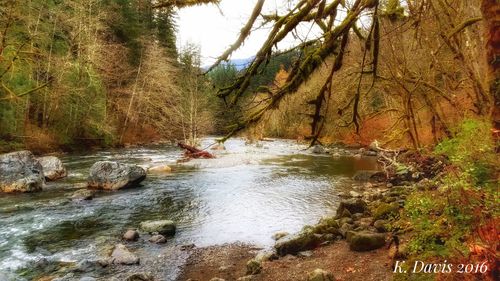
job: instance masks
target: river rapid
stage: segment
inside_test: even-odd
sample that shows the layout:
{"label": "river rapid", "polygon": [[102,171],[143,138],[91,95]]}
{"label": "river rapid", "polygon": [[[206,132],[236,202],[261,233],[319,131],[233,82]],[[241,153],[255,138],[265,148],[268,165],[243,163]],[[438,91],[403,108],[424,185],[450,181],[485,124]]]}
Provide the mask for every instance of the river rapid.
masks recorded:
{"label": "river rapid", "polygon": [[[56,182],[48,183],[42,192],[30,194],[0,195],[0,280],[32,280],[36,276],[47,274],[47,267],[57,269],[63,264],[103,258],[112,246],[119,242],[122,235],[128,228],[137,228],[142,220],[171,219],[177,223],[177,233],[161,246],[143,240],[127,246],[141,257],[141,266],[145,266],[153,255],[161,255],[166,262],[161,273],[161,280],[175,280],[184,258],[178,248],[183,245],[207,246],[228,243],[240,242],[266,248],[273,246],[272,235],[279,231],[296,232],[305,225],[317,222],[320,217],[333,213],[339,202],[339,195],[349,189],[352,184],[351,178],[357,170],[374,170],[377,162],[371,157],[333,156],[326,154],[317,155],[305,150],[306,146],[300,145],[293,141],[277,140],[262,142],[260,146],[246,145],[242,139],[232,139],[225,143],[226,151],[216,151],[217,159],[196,160],[183,164],[176,163],[183,153],[172,145],[158,145],[65,155],[61,158],[68,170],[69,176]],[[100,159],[136,164],[146,167],[165,164],[171,165],[175,171],[169,174],[149,175],[138,187],[112,192],[101,192],[91,201],[75,202],[68,199],[75,190],[83,187],[91,165]],[[76,274],[74,281],[84,275],[104,279],[113,271]],[[214,139],[208,138],[203,141],[202,147],[213,143]]]}

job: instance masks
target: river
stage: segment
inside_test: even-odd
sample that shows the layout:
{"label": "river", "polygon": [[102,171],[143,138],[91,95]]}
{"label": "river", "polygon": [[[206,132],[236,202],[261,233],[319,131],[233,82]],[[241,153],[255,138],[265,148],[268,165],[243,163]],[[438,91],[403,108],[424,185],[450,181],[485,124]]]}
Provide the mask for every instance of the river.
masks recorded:
{"label": "river", "polygon": [[[171,262],[165,267],[164,280],[174,280],[182,259],[175,259],[176,251],[167,251],[181,245],[193,244],[200,246],[237,242],[242,242],[266,248],[273,245],[272,234],[279,231],[295,232],[307,224],[314,224],[321,216],[333,213],[339,201],[339,194],[350,188],[352,175],[358,170],[367,170],[376,168],[375,158],[333,157],[327,154],[315,155],[305,150],[305,146],[299,145],[292,141],[278,140],[263,142],[263,146],[247,145],[240,139],[232,139],[225,143],[227,151],[215,152],[219,158],[211,160],[198,160],[178,166],[176,162],[181,156],[181,151],[172,145],[155,145],[66,155],[61,158],[68,169],[69,176],[62,180],[48,184],[42,192],[30,194],[0,195],[0,279],[17,280],[29,280],[38,273],[33,268],[40,259],[50,263],[75,262],[100,258],[107,246],[116,244],[126,229],[137,227],[141,221],[155,219],[172,219],[178,224],[178,232],[163,245],[153,245],[145,241],[139,242],[132,246],[140,256],[143,251],[169,253]],[[67,198],[85,182],[90,166],[98,160],[109,160],[148,166],[163,164],[173,165],[174,171],[169,175],[149,175],[139,187],[113,192],[101,192],[92,201],[74,202]],[[214,139],[206,138],[202,146],[212,143]]]}

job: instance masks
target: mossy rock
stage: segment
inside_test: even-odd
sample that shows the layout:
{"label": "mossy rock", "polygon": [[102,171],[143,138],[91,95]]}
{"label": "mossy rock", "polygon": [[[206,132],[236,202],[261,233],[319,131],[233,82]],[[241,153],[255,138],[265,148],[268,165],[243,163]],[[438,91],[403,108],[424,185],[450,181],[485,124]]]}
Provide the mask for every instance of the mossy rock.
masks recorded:
{"label": "mossy rock", "polygon": [[387,203],[381,202],[378,206],[378,207],[374,210],[373,215],[374,220],[385,219],[389,218],[398,214],[399,212],[399,205],[397,202]]}
{"label": "mossy rock", "polygon": [[176,226],[174,222],[170,220],[159,220],[157,221],[145,221],[140,224],[142,230],[149,233],[153,233],[156,232],[163,235],[174,235],[176,231]]}
{"label": "mossy rock", "polygon": [[293,235],[289,235],[284,237],[280,239],[276,242],[275,247],[276,251],[279,256],[284,256],[288,254],[297,254],[298,252],[312,249],[318,246],[322,242],[321,235],[317,234],[312,231],[302,231],[297,234]]}
{"label": "mossy rock", "polygon": [[320,219],[319,224],[321,224],[326,225],[330,227],[339,228],[339,225],[335,217],[324,217]]}
{"label": "mossy rock", "polygon": [[307,281],[334,281],[335,279],[335,278],[331,272],[320,269],[315,269],[315,270],[309,273],[308,276]]}
{"label": "mossy rock", "polygon": [[387,232],[388,230],[388,222],[385,220],[376,220],[374,223],[374,227],[380,232]]}
{"label": "mossy rock", "polygon": [[368,209],[366,202],[361,199],[356,199],[352,198],[347,200],[342,200],[337,210],[337,217],[341,217],[345,210],[349,211],[350,214],[359,213],[363,213],[367,211]]}
{"label": "mossy rock", "polygon": [[346,209],[343,209],[342,213],[340,215],[341,218],[345,218],[346,217],[350,218],[352,215],[350,211]]}
{"label": "mossy rock", "polygon": [[390,197],[385,197],[383,200],[383,202],[388,203],[394,202],[398,200],[398,198],[396,197],[388,196]]}
{"label": "mossy rock", "polygon": [[318,234],[333,234],[337,235],[340,234],[338,224],[334,221],[335,222],[331,224],[323,223],[325,222],[317,224],[312,231],[313,233]]}
{"label": "mossy rock", "polygon": [[361,231],[353,233],[348,232],[349,236],[348,242],[351,250],[356,251],[368,251],[377,249],[383,247],[385,244],[385,235],[378,233],[371,232],[367,231]]}
{"label": "mossy rock", "polygon": [[346,238],[347,234],[347,232],[353,229],[353,225],[346,223],[344,223],[339,229],[340,234],[345,238]]}
{"label": "mossy rock", "polygon": [[391,196],[399,196],[403,194],[408,194],[412,189],[408,187],[404,186],[393,186],[388,193]]}
{"label": "mossy rock", "polygon": [[339,225],[341,226],[345,224],[345,223],[352,224],[353,222],[352,218],[346,217],[341,219],[340,218]]}
{"label": "mossy rock", "polygon": [[247,268],[246,273],[248,275],[255,275],[260,273],[262,269],[262,266],[260,261],[256,259],[252,259],[247,262],[246,267]]}

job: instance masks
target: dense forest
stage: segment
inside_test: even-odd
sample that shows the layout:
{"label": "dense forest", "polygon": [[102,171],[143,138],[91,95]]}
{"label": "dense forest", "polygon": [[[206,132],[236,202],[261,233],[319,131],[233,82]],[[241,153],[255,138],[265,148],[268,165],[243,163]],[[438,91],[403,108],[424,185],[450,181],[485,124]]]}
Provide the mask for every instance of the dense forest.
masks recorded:
{"label": "dense forest", "polygon": [[[358,148],[374,151],[388,180],[387,187],[399,186],[393,201],[377,200],[377,204],[389,226],[385,230],[399,246],[399,236],[408,239],[402,259],[413,260],[485,263],[491,268],[486,275],[470,275],[467,280],[494,280],[498,268],[500,96],[500,4],[495,0],[330,0],[282,1],[289,9],[269,14],[263,9],[266,0],[257,0],[248,20],[227,50],[221,52],[213,66],[202,65],[200,46],[193,44],[177,45],[177,11],[195,5],[217,5],[220,0],[34,0],[26,1],[4,0],[0,5],[0,152],[28,149],[36,153],[122,146],[179,140],[197,147],[204,136],[216,135],[221,143],[235,136],[244,137],[249,144],[272,138],[294,139],[309,146]],[[266,39],[244,69],[239,70],[231,61],[233,55],[258,28],[267,30]],[[300,25],[309,25],[320,33],[318,37],[303,39],[295,33]],[[296,37],[297,44],[289,48],[278,48],[287,36]],[[403,280],[430,280],[418,274],[416,278],[399,276]],[[438,280],[458,280],[456,276],[437,275]],[[391,176],[403,180],[389,183]]]}
{"label": "dense forest", "polygon": [[[1,8],[1,61],[0,138],[2,142],[1,150],[24,147],[40,152],[49,152],[55,150],[77,150],[87,146],[112,146],[170,139],[182,139],[194,141],[201,134],[224,134],[232,118],[222,118],[224,105],[214,94],[216,87],[222,87],[237,75],[231,64],[221,66],[213,70],[207,78],[202,76],[199,46],[190,44],[177,51],[176,42],[176,14],[172,7],[154,8],[154,1],[113,0],[109,1],[29,1],[27,5],[18,1],[7,1]],[[254,81],[253,85],[271,83],[283,60],[278,60]]]}
{"label": "dense forest", "polygon": [[[386,145],[395,144],[421,148],[451,136],[451,130],[465,118],[488,119],[495,107],[495,83],[487,79],[490,68],[485,57],[486,40],[480,4],[435,2],[408,2],[405,8],[395,1],[377,4],[377,19],[370,26],[358,27],[351,22],[352,31],[332,37],[334,45],[318,56],[319,63],[314,63],[314,57],[324,43],[319,39],[306,42],[283,54],[272,50],[272,45],[264,46],[251,65],[240,73],[227,64],[212,68],[209,74],[202,78],[199,46],[189,45],[176,50],[176,18],[173,6],[161,7],[150,1],[87,1],[66,3],[62,1],[30,1],[28,5],[9,0],[2,8],[2,75],[1,122],[3,146],[26,146],[34,150],[47,151],[59,148],[68,149],[83,144],[102,146],[139,142],[146,139],[186,139],[198,133],[224,134],[234,124],[238,130],[248,126],[241,125],[258,123],[265,135],[290,138],[312,138],[327,142],[338,141],[368,144],[375,139]],[[235,96],[248,113],[247,118],[216,118],[227,113],[228,94],[237,88]],[[225,102],[215,97],[217,89],[221,89]],[[273,92],[284,92],[273,99],[267,96]],[[370,5],[365,4],[358,7],[360,13]],[[268,16],[265,21],[278,20]],[[339,51],[343,56],[331,56]]]}

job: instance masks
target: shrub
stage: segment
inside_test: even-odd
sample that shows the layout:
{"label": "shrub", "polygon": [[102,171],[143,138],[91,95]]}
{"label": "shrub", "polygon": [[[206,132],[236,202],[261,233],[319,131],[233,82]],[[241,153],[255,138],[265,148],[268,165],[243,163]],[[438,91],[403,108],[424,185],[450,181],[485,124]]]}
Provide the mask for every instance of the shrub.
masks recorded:
{"label": "shrub", "polygon": [[498,242],[494,239],[487,238],[497,236],[487,234],[491,229],[487,227],[494,221],[498,221],[498,183],[499,167],[498,158],[494,150],[495,144],[491,135],[489,122],[478,120],[465,120],[454,133],[454,137],[446,140],[437,145],[434,153],[447,156],[452,164],[444,174],[434,179],[437,188],[429,188],[414,193],[407,198],[403,214],[403,220],[397,223],[403,225],[410,225],[413,230],[409,244],[409,252],[416,258],[431,260],[440,259],[467,261],[474,260],[478,254],[475,249],[481,248],[482,261],[489,260],[491,264],[490,269],[494,266],[494,255]]}

